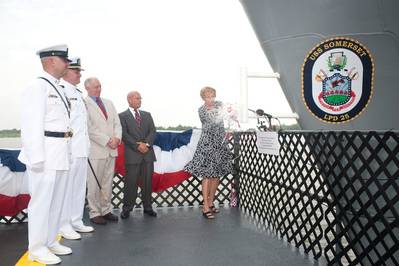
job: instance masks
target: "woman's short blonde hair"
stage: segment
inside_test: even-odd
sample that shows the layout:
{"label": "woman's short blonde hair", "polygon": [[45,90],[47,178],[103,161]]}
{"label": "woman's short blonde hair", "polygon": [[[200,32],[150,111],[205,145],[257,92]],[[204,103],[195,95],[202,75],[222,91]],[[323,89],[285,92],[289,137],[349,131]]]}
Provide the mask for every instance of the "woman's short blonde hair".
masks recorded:
{"label": "woman's short blonde hair", "polygon": [[214,88],[206,86],[207,87],[203,87],[200,91],[200,95],[203,100],[204,98],[206,93],[210,92],[211,93],[215,96],[216,96],[216,90]]}

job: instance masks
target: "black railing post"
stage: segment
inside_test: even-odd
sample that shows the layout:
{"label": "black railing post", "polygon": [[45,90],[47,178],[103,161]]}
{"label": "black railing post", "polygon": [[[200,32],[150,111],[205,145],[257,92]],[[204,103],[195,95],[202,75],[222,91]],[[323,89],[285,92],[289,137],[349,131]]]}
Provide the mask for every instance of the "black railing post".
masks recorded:
{"label": "black railing post", "polygon": [[233,135],[233,151],[234,155],[233,170],[234,168],[233,176],[233,180],[234,180],[233,184],[235,191],[236,189],[237,197],[237,207],[240,207],[240,185],[239,181],[240,171],[240,133],[236,131]]}

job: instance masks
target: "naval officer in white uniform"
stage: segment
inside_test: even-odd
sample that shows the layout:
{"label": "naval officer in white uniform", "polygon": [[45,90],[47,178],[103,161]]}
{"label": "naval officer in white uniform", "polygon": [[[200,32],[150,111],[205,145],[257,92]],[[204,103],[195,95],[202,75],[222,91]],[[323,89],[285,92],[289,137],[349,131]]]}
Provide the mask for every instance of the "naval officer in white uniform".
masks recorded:
{"label": "naval officer in white uniform", "polygon": [[37,54],[41,60],[43,71],[25,90],[22,95],[21,108],[21,132],[22,148],[18,159],[26,165],[29,181],[29,192],[31,198],[28,207],[28,225],[29,259],[48,265],[60,263],[61,259],[56,255],[65,255],[73,253],[70,248],[60,244],[56,239],[60,226],[60,220],[70,164],[70,146],[72,134],[70,123],[70,105],[59,82],[60,78],[65,74],[69,63],[68,56],[68,47],[64,45],[58,45],[39,50]]}
{"label": "naval officer in white uniform", "polygon": [[87,125],[87,113],[85,104],[82,96],[82,92],[76,87],[80,82],[82,68],[80,58],[71,58],[67,71],[60,83],[63,87],[71,105],[71,126],[73,133],[73,137],[71,140],[71,148],[72,162],[70,166],[66,196],[63,207],[63,212],[61,218],[61,222],[60,235],[66,239],[81,239],[81,235],[77,232],[86,233],[94,231],[93,227],[84,225],[82,221],[85,201],[88,161],[90,146],[90,142]]}

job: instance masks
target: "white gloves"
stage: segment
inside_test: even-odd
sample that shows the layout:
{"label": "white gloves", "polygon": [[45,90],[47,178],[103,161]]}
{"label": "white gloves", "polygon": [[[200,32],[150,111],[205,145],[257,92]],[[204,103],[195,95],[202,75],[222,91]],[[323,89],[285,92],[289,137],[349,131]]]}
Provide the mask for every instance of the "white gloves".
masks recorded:
{"label": "white gloves", "polygon": [[44,162],[38,162],[40,163],[36,163],[30,166],[30,168],[33,170],[31,171],[39,172],[44,170]]}

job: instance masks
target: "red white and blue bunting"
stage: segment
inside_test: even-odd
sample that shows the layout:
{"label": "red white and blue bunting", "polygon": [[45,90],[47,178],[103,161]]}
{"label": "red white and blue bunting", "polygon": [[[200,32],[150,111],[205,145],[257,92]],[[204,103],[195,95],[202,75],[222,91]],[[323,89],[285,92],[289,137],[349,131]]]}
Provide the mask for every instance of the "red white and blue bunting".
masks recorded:
{"label": "red white and blue bunting", "polygon": [[[153,192],[159,192],[168,188],[181,183],[190,177],[190,173],[183,171],[184,166],[192,159],[202,130],[188,130],[183,132],[157,132],[154,150],[157,160],[154,165],[153,184]],[[4,150],[0,149],[0,216],[13,216],[19,213],[21,210],[26,209],[30,198],[28,190],[28,180],[25,165],[20,162],[17,158],[20,150]],[[122,143],[117,150],[119,154],[116,160],[115,173],[124,176],[125,172],[124,157],[124,147]]]}

